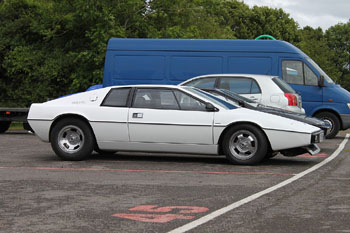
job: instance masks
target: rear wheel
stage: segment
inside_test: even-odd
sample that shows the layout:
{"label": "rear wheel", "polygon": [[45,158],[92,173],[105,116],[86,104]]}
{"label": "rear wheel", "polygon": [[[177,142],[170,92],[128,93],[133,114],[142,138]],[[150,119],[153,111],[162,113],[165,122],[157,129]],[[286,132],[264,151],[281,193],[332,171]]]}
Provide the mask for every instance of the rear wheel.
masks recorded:
{"label": "rear wheel", "polygon": [[328,122],[331,126],[330,130],[329,131],[326,136],[327,139],[330,139],[335,137],[338,133],[340,129],[340,122],[338,117],[334,114],[330,112],[323,112],[316,114],[315,117],[325,121]]}
{"label": "rear wheel", "polygon": [[260,129],[255,126],[247,124],[233,126],[233,127],[228,130],[224,137],[223,144],[223,149],[226,156],[229,161],[235,164],[250,165],[258,163],[262,161],[266,155],[268,149],[266,136],[264,134]]}
{"label": "rear wheel", "polygon": [[11,122],[12,121],[0,121],[0,133],[4,133],[5,132],[9,129]]}
{"label": "rear wheel", "polygon": [[88,157],[92,152],[94,147],[95,141],[93,133],[89,125],[85,122],[79,119],[75,118],[66,118],[61,120],[55,124],[51,131],[50,135],[51,143],[52,148],[57,155],[59,157],[64,160],[68,160],[75,161],[82,160]]}

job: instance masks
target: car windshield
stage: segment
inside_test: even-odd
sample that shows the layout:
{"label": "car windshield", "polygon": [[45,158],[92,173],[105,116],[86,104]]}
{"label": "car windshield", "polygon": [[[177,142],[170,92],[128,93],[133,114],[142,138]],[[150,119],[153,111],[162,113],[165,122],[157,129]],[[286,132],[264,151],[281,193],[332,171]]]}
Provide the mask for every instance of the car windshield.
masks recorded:
{"label": "car windshield", "polygon": [[320,75],[324,76],[325,79],[328,83],[333,84],[334,84],[334,81],[319,67],[317,63],[314,62],[311,58],[307,57],[306,56],[306,60],[320,73]]}
{"label": "car windshield", "polygon": [[218,105],[223,108],[228,110],[230,109],[234,109],[238,107],[233,104],[216,97],[213,95],[195,88],[191,87],[182,87],[186,90],[192,93],[200,96],[205,99],[209,102],[211,102]]}

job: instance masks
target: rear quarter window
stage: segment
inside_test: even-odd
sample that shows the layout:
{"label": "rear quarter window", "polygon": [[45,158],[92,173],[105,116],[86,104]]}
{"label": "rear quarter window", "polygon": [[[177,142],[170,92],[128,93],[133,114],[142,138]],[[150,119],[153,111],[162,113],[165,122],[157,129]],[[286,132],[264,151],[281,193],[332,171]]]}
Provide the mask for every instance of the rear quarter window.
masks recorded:
{"label": "rear quarter window", "polygon": [[116,89],[111,89],[105,98],[101,106],[120,107],[125,107],[127,106],[127,102],[130,91],[131,88],[114,88]]}

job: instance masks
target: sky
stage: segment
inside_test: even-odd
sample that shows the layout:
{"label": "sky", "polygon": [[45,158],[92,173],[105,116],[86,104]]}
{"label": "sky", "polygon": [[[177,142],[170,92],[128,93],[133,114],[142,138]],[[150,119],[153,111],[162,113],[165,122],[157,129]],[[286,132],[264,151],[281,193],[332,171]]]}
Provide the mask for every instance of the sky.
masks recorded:
{"label": "sky", "polygon": [[267,6],[273,8],[282,8],[285,12],[290,14],[290,17],[294,19],[299,25],[301,29],[306,26],[310,26],[314,28],[321,27],[324,31],[329,28],[329,27],[339,23],[347,23],[350,18],[350,0],[316,0],[312,1],[308,0],[239,0],[252,7],[255,5],[262,6]]}

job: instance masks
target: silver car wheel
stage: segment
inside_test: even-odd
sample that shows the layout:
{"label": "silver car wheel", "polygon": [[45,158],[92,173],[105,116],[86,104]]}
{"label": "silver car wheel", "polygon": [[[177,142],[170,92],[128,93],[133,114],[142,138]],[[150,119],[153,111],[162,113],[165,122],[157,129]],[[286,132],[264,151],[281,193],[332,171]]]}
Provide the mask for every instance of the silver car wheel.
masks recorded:
{"label": "silver car wheel", "polygon": [[57,139],[58,145],[62,151],[63,151],[70,154],[78,152],[83,146],[85,141],[83,132],[79,127],[72,125],[68,125],[63,128],[59,131]]}
{"label": "silver car wheel", "polygon": [[247,130],[239,130],[232,135],[229,140],[229,149],[232,155],[237,158],[242,160],[246,160],[252,158],[256,153],[258,149],[258,141],[255,135],[251,132]]}

